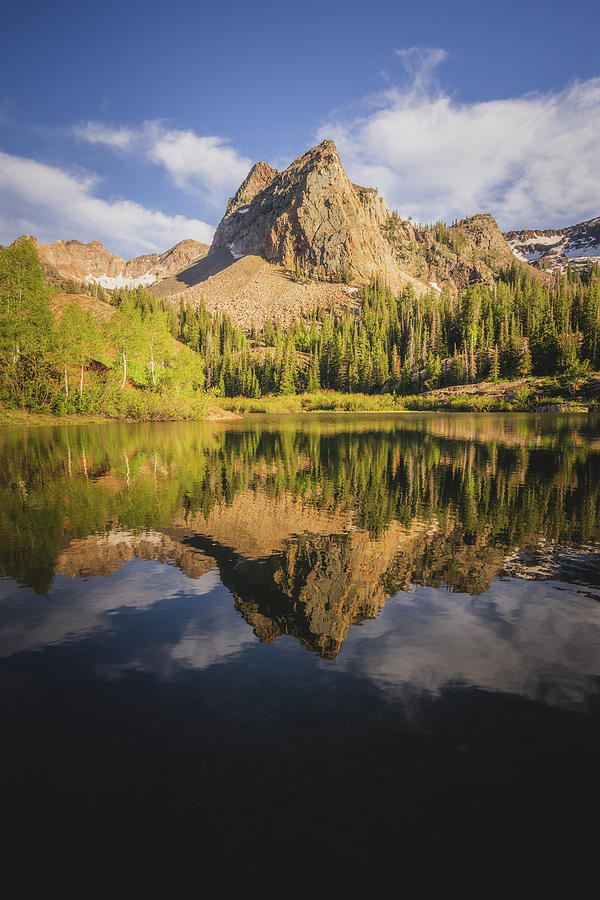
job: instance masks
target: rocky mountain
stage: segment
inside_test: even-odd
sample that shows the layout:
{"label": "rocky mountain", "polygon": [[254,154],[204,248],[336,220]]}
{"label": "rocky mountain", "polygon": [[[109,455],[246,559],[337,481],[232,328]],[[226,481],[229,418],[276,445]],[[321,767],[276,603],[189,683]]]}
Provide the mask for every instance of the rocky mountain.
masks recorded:
{"label": "rocky mountain", "polygon": [[297,159],[282,173],[262,163],[256,165],[229,204],[226,214],[217,228],[210,253],[227,248],[235,258],[254,254],[289,269],[298,268],[317,277],[349,276],[363,281],[378,276],[397,289],[410,282],[418,289],[431,290],[443,285],[455,290],[475,281],[492,280],[495,272],[514,261],[511,250],[491,215],[477,215],[449,227],[439,223],[435,226],[421,227],[404,220],[390,211],[376,189],[361,187],[351,183],[342,165],[333,141],[325,141]]}
{"label": "rocky mountain", "polygon": [[440,292],[445,289],[453,294],[475,283],[493,284],[501,270],[513,264],[516,258],[494,219],[490,214],[477,214],[448,226],[443,221],[427,226],[421,226],[409,221],[400,219],[395,212],[387,217],[383,230],[394,249],[397,262],[405,271],[427,283],[428,287]]}
{"label": "rocky mountain", "polygon": [[402,276],[388,241],[384,237],[381,230],[389,213],[376,191],[365,190],[352,185],[341,163],[333,142],[326,140],[297,159],[282,173],[263,164],[255,167],[239,190],[216,231],[211,248],[211,252],[227,247],[235,258],[248,255],[258,255],[270,262],[292,269],[297,265],[315,274],[331,277],[349,275],[366,279],[379,275],[392,283],[401,282]]}
{"label": "rocky mountain", "polygon": [[412,283],[416,291],[423,292],[431,288],[400,269],[395,260],[393,249],[381,230],[389,211],[376,192],[351,185],[332,142],[324,141],[280,172],[263,162],[257,163],[227,205],[227,210],[216,231],[209,253],[197,265],[152,286],[152,291],[161,297],[182,298],[192,303],[203,301],[211,311],[225,309],[236,324],[248,327],[253,323],[260,324],[275,315],[284,322],[307,314],[317,306],[328,308],[351,304],[357,285],[378,275],[396,289]]}
{"label": "rocky mountain", "polygon": [[479,214],[452,225],[419,226],[391,212],[375,188],[353,185],[344,169],[333,142],[326,140],[299,157],[283,173],[263,162],[257,163],[228,203],[226,213],[217,227],[209,253],[194,266],[153,285],[152,290],[160,297],[183,297],[191,302],[203,301],[209,309],[225,309],[237,324],[248,326],[276,314],[283,320],[294,318],[317,306],[347,305],[358,286],[377,276],[398,291],[410,284],[418,294],[446,289],[454,293],[475,282],[492,283],[501,269],[514,262],[514,255],[492,216]]}
{"label": "rocky mountain", "polygon": [[506,232],[505,237],[517,259],[527,262],[537,267],[550,270],[563,270],[570,264],[578,267],[585,266],[592,262],[600,262],[600,216],[587,221],[558,230],[527,230]]}
{"label": "rocky mountain", "polygon": [[[360,286],[378,277],[397,292],[410,285],[417,294],[446,291],[455,294],[474,282],[494,283],[502,269],[515,263],[515,253],[490,215],[476,215],[449,226],[440,222],[425,227],[403,218],[389,209],[375,187],[362,187],[350,182],[333,142],[326,139],[280,171],[263,162],[256,163],[228,204],[210,247],[188,239],[162,254],[148,254],[126,261],[108,252],[97,240],[84,245],[76,240],[43,245],[32,239],[50,280],[72,279],[96,282],[109,289],[147,285],[156,296],[177,302],[181,299],[194,305],[203,302],[211,312],[225,310],[235,324],[248,329],[276,316],[284,323],[309,314],[316,307],[341,309],[354,303],[354,295]],[[518,263],[543,280],[549,276],[530,265],[522,252]]]}
{"label": "rocky mountain", "polygon": [[29,239],[33,242],[48,280],[55,281],[72,279],[77,281],[97,283],[108,289],[149,285],[185,268],[205,255],[209,249],[207,245],[190,239],[182,241],[162,253],[147,254],[128,260],[112,254],[97,240],[84,244],[76,240],[57,241],[52,244],[42,244],[30,235],[24,235],[14,243]]}

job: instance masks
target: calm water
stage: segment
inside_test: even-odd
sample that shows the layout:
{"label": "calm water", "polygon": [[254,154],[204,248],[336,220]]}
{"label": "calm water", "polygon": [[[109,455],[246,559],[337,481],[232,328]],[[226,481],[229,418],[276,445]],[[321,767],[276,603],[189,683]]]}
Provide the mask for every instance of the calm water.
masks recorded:
{"label": "calm water", "polygon": [[511,834],[569,833],[597,808],[600,749],[600,426],[598,417],[408,415],[392,417],[321,416],[222,424],[111,425],[0,432],[0,677],[3,731],[3,812],[17,828],[57,828],[57,816],[81,828],[181,828],[206,848],[235,836],[245,847],[304,846],[308,837],[327,841],[328,853],[391,845],[408,833],[426,841],[467,828],[475,835],[510,826]]}

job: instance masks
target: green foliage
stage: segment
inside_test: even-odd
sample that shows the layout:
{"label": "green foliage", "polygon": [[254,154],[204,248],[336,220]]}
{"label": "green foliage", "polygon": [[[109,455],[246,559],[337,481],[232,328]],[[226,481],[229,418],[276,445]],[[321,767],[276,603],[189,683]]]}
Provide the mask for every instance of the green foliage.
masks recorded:
{"label": "green foliage", "polygon": [[30,241],[23,241],[17,245],[0,249],[0,401],[8,404],[11,400],[16,405],[25,408],[50,409],[56,390],[51,362],[53,347],[53,317],[48,302],[48,291],[44,284],[43,275],[34,246]]}

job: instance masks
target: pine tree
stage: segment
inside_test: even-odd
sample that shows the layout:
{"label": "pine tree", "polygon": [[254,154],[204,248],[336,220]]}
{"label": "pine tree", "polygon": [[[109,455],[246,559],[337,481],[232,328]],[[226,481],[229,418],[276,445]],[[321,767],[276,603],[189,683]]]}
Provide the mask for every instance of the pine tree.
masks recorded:
{"label": "pine tree", "polygon": [[494,382],[498,380],[500,374],[499,357],[499,353],[497,345],[494,345],[491,365],[490,374],[490,380]]}
{"label": "pine tree", "polygon": [[523,338],[521,345],[518,366],[518,373],[520,377],[525,377],[531,373],[531,355],[527,338]]}
{"label": "pine tree", "polygon": [[314,393],[319,391],[320,387],[319,369],[317,352],[316,348],[312,352],[308,370],[307,387],[308,393]]}

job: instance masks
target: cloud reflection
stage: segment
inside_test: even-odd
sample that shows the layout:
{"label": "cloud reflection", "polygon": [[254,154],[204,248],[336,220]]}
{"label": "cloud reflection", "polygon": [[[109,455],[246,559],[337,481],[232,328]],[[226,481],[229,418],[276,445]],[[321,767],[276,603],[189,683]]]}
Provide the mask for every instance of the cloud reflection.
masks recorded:
{"label": "cloud reflection", "polygon": [[417,694],[438,695],[447,687],[467,687],[514,694],[549,704],[571,708],[585,704],[587,697],[597,692],[600,675],[600,604],[585,593],[555,582],[525,582],[515,579],[495,579],[488,591],[477,597],[421,587],[412,592],[401,593],[388,603],[380,616],[363,627],[352,629],[336,663],[342,670],[360,674],[387,691],[409,698]]}

